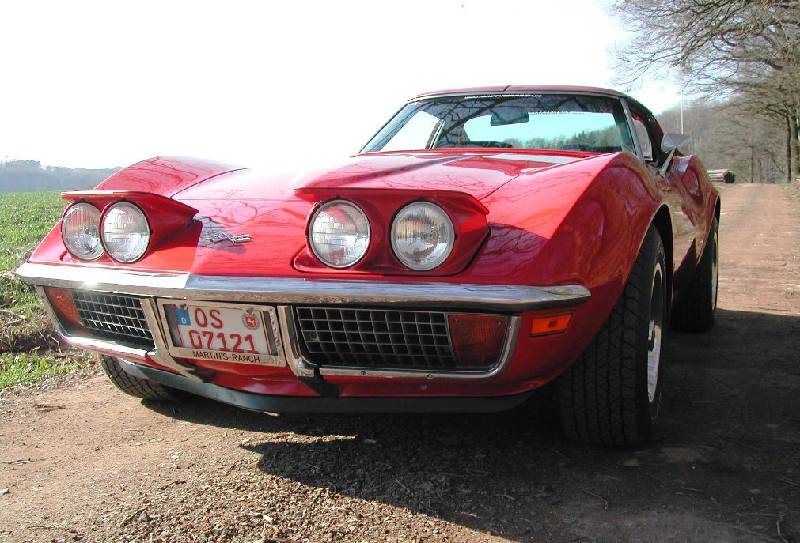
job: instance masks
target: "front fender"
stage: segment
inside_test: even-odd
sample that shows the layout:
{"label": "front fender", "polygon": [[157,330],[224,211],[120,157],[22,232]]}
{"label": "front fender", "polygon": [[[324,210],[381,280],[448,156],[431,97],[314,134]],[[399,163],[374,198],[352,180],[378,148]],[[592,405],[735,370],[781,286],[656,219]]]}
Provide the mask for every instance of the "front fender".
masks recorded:
{"label": "front fender", "polygon": [[153,193],[170,197],[192,186],[222,174],[244,169],[233,165],[187,157],[155,157],[138,162],[121,170],[100,183],[95,189],[102,190],[123,190]]}
{"label": "front fender", "polygon": [[579,283],[591,289],[612,283],[622,287],[635,259],[647,229],[662,202],[660,194],[636,158],[628,154],[621,153],[614,155],[606,155],[564,166],[556,170],[520,176],[481,201],[489,208],[490,238],[469,271],[471,277],[498,280],[502,275],[503,282],[530,285]]}
{"label": "front fender", "polygon": [[613,284],[621,291],[637,257],[647,231],[657,211],[662,204],[662,199],[649,177],[636,160],[623,155],[599,172],[576,201],[540,255],[541,265],[547,268],[562,267],[569,280],[578,282],[591,289]]}
{"label": "front fender", "polygon": [[[647,231],[663,201],[660,194],[636,158],[626,154],[617,154],[599,163],[586,162],[582,170],[576,169],[574,176],[566,178],[561,171],[558,179],[542,178],[538,180],[533,176],[527,180],[528,187],[506,187],[515,198],[522,192],[528,192],[529,199],[518,200],[518,206],[527,206],[530,211],[527,220],[520,220],[513,227],[520,239],[526,236],[532,241],[528,246],[518,245],[514,248],[525,250],[512,258],[508,252],[505,257],[515,263],[504,267],[516,274],[525,273],[524,282],[528,284],[580,284],[590,289],[591,297],[587,303],[575,309],[572,328],[560,340],[531,337],[520,334],[515,368],[521,372],[520,377],[548,381],[556,377],[568,367],[589,344],[609,315],[627,280]],[[546,355],[542,354],[544,343],[553,351]],[[496,193],[493,198],[502,199],[505,195]],[[510,184],[527,181],[521,178]],[[523,329],[528,316],[523,316]],[[594,165],[594,171],[585,171]]]}

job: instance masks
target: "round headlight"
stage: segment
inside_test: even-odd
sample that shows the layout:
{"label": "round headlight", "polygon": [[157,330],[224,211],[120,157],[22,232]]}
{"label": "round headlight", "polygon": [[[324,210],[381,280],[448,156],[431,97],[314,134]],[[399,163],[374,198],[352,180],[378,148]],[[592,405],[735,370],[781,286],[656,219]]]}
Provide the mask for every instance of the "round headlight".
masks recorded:
{"label": "round headlight", "polygon": [[310,246],[315,255],[326,265],[336,268],[345,268],[354,265],[366,254],[370,241],[370,227],[368,219],[362,210],[352,203],[344,200],[333,200],[322,205],[315,213],[311,221],[309,229],[309,238]]}
{"label": "round headlight", "polygon": [[100,257],[104,251],[99,235],[100,210],[85,201],[75,204],[68,208],[64,215],[61,228],[64,245],[73,256],[83,260],[94,260]]}
{"label": "round headlight", "polygon": [[391,231],[391,240],[393,251],[400,261],[410,269],[422,271],[436,268],[446,260],[452,250],[455,238],[453,225],[447,214],[438,206],[429,202],[414,202],[401,209],[397,214],[392,224]]}
{"label": "round headlight", "polygon": [[133,262],[142,257],[147,249],[150,238],[150,228],[146,217],[141,209],[135,205],[127,202],[119,202],[109,207],[104,214],[101,227],[103,243],[110,256],[120,262]]}

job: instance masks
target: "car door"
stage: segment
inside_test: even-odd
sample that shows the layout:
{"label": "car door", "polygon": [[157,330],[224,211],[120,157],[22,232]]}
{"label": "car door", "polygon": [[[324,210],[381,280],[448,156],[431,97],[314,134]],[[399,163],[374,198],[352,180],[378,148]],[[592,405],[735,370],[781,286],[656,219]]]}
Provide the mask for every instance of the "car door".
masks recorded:
{"label": "car door", "polygon": [[686,172],[682,171],[673,164],[663,172],[661,167],[667,157],[660,147],[663,133],[657,122],[650,112],[634,104],[630,107],[633,123],[641,149],[645,168],[659,191],[664,201],[669,206],[673,230],[673,267],[676,277],[676,283],[681,283],[680,278],[686,270],[694,267],[694,250],[697,228],[693,219],[696,219],[696,211],[693,206],[686,204],[689,197],[688,190],[683,178]]}

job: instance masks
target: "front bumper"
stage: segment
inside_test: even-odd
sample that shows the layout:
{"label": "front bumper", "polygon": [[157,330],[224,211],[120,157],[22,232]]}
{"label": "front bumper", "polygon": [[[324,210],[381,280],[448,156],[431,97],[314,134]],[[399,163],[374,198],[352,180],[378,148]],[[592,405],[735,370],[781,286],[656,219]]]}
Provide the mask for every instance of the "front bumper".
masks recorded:
{"label": "front bumper", "polygon": [[324,303],[337,304],[372,304],[443,308],[509,312],[577,305],[589,299],[590,293],[585,287],[578,285],[538,286],[354,280],[194,275],[189,273],[171,273],[139,272],[130,270],[24,263],[16,272],[23,280],[34,285],[113,292],[127,294],[196,300],[280,304]]}
{"label": "front bumper", "polygon": [[[183,360],[170,356],[164,326],[157,308],[157,299],[258,303],[276,306],[282,342],[287,364],[296,378],[317,378],[321,376],[467,380],[486,379],[502,374],[513,356],[520,325],[520,312],[580,305],[589,299],[589,290],[579,285],[538,286],[465,284],[430,282],[408,282],[219,276],[202,276],[184,273],[148,273],[128,270],[25,263],[16,272],[21,278],[39,289],[62,336],[77,347],[144,364],[154,365],[196,382],[207,381],[209,375]],[[310,364],[302,355],[291,309],[292,304],[349,304],[363,306],[389,306],[501,312],[510,316],[508,333],[500,360],[490,370],[436,372],[432,371],[361,368],[319,367]],[[59,320],[49,307],[43,286],[142,296],[144,314],[155,344],[154,350],[137,349],[101,339],[72,335],[59,326]]]}

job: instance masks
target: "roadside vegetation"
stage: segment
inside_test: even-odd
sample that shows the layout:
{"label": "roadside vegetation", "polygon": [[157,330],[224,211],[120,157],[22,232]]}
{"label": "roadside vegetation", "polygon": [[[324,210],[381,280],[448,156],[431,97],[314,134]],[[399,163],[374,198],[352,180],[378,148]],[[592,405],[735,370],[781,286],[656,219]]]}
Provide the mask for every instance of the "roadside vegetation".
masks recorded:
{"label": "roadside vegetation", "polygon": [[62,212],[64,205],[59,192],[0,193],[0,391],[16,385],[30,385],[48,377],[73,371],[86,363],[87,357],[74,351],[64,352],[58,341],[34,291],[15,276],[13,270],[23,261],[38,242],[52,227]]}

